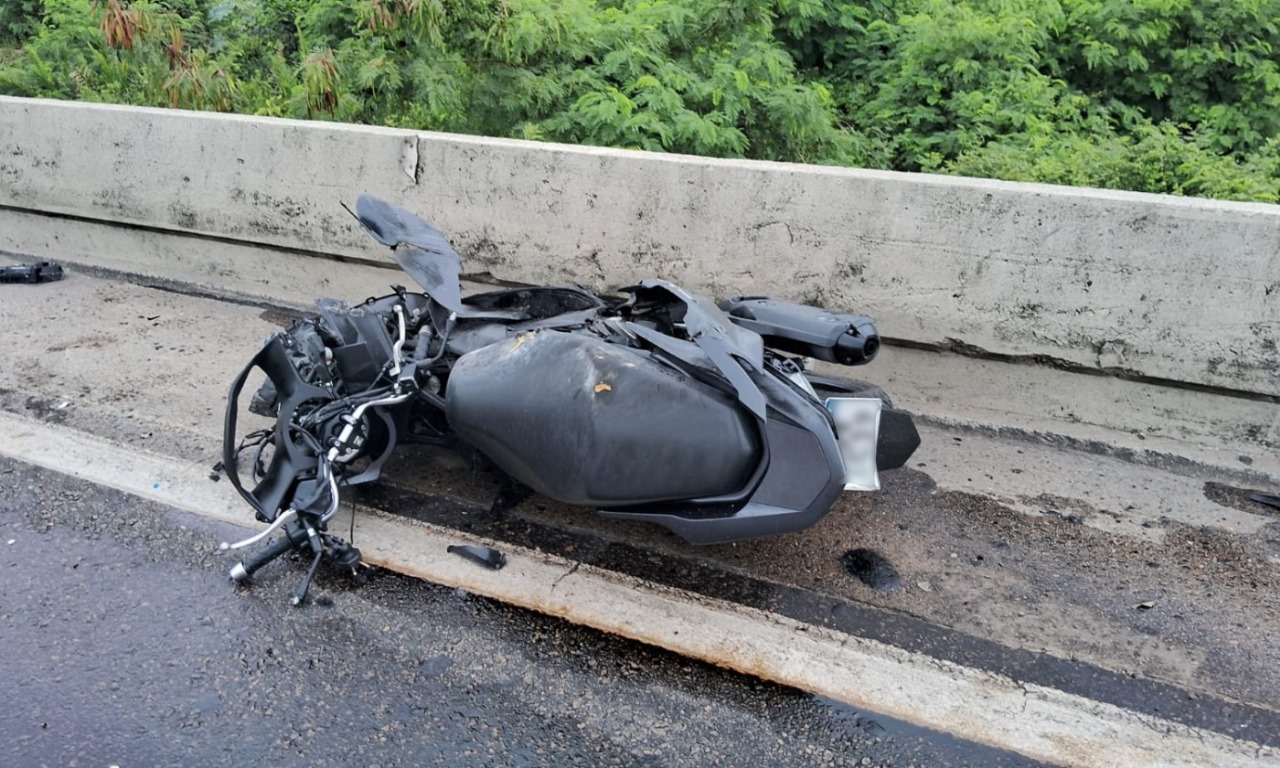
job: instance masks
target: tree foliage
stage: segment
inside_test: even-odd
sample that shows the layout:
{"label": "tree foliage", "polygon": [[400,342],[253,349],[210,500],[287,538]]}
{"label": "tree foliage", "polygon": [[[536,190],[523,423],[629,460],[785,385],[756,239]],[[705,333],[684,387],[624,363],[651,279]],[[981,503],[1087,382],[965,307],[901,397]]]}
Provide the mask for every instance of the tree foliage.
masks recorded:
{"label": "tree foliage", "polygon": [[676,152],[946,173],[1276,202],[1280,189],[1280,0],[736,0],[241,0],[6,0],[0,18],[0,89],[3,93],[309,118]]}

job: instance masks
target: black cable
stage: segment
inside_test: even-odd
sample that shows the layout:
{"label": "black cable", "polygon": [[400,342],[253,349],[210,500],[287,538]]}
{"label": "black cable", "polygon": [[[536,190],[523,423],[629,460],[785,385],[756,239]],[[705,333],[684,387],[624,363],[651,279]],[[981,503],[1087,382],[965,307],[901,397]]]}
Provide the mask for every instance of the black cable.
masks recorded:
{"label": "black cable", "polygon": [[244,437],[234,453],[234,459],[238,467],[240,457],[245,451],[251,448],[257,448],[254,457],[254,462],[252,470],[255,479],[259,479],[265,474],[265,470],[262,466],[261,455],[266,446],[270,443],[270,438],[273,432],[267,428],[249,433]]}
{"label": "black cable", "polygon": [[385,387],[375,388],[371,386],[363,391],[326,404],[318,408],[303,419],[303,423],[323,423],[328,421],[332,414],[347,410],[353,410],[352,406],[358,406],[370,400],[378,399],[391,392],[391,387]]}
{"label": "black cable", "polygon": [[456,324],[456,320],[452,315],[446,323],[445,327],[440,334],[440,345],[439,349],[431,359],[426,361],[422,365],[423,368],[428,368],[439,360],[444,354],[446,350],[448,340]]}
{"label": "black cable", "polygon": [[296,432],[306,443],[308,448],[312,450],[319,456],[323,457],[324,453],[324,448],[317,438],[308,431],[297,424],[290,424],[289,427],[291,434]]}
{"label": "black cable", "polygon": [[265,439],[258,442],[253,461],[252,469],[255,480],[259,480],[266,476],[266,469],[262,459],[263,452],[269,444],[273,444],[273,442]]}

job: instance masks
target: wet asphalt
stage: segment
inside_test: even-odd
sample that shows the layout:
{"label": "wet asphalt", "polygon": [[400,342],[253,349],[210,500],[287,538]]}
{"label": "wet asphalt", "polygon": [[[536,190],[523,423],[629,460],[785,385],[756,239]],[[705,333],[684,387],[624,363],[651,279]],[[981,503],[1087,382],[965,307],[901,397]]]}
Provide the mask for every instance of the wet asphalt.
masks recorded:
{"label": "wet asphalt", "polygon": [[1023,766],[1034,762],[877,716],[482,598],[372,569],[360,588],[344,575],[322,571],[308,605],[296,610],[287,601],[303,572],[301,563],[280,561],[263,570],[250,588],[233,588],[215,542],[244,532],[22,464],[0,459],[0,664],[0,766],[312,765],[317,766],[754,765]]}

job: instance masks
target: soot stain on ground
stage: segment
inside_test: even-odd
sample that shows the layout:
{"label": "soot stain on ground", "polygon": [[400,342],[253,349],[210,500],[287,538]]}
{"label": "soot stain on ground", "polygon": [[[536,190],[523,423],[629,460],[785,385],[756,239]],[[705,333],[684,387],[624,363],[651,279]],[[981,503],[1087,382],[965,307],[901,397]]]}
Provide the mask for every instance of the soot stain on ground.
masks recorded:
{"label": "soot stain on ground", "polygon": [[883,592],[893,591],[901,585],[900,575],[892,563],[874,550],[860,548],[847,551],[841,558],[841,562],[849,573],[871,588]]}

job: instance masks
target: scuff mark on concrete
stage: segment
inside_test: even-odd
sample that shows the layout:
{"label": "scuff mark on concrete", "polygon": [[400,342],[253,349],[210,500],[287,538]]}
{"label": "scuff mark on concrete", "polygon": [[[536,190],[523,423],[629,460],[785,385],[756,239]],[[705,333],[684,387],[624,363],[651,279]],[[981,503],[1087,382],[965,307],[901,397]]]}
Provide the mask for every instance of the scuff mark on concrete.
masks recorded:
{"label": "scuff mark on concrete", "polygon": [[[991,351],[958,338],[948,337],[938,342],[922,342],[894,337],[881,337],[886,345],[940,352],[946,352],[978,359],[1025,365],[1035,365],[1049,367],[1068,372],[1117,377],[1128,380],[1176,388],[1280,404],[1280,396],[1237,389],[1168,379],[1146,375],[1134,369],[1122,367],[1090,366],[1060,357],[1043,354],[1014,354]],[[1100,355],[1105,351],[1110,352],[1113,341],[1094,345],[1095,352]],[[1099,362],[1106,362],[1100,357]]]}

